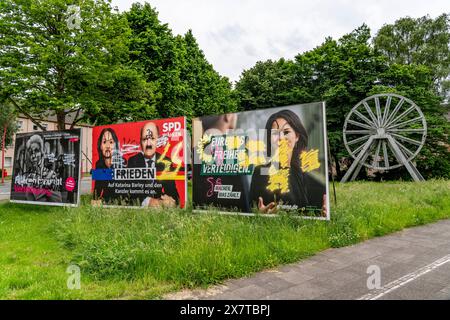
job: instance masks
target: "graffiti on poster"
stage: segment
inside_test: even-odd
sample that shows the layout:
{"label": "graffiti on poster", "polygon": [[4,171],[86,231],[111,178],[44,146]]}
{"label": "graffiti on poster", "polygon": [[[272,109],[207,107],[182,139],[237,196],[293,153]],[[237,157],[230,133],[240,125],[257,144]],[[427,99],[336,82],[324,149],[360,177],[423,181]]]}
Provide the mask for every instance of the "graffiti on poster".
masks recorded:
{"label": "graffiti on poster", "polygon": [[200,209],[213,206],[225,211],[238,211],[246,213],[276,214],[282,212],[303,216],[309,216],[321,218],[329,218],[329,207],[326,148],[325,103],[313,103],[311,104],[299,105],[201,117],[193,120],[193,144],[194,148],[193,161],[193,204],[195,208]]}
{"label": "graffiti on poster", "polygon": [[77,205],[79,201],[80,153],[81,151],[81,129],[72,129],[74,130],[56,131],[51,131],[16,134],[13,172],[11,188],[11,201],[15,202],[38,203],[52,205]]}
{"label": "graffiti on poster", "polygon": [[93,199],[93,204],[151,207],[184,207],[186,199],[185,144],[185,117],[155,120],[95,127],[93,131]]}

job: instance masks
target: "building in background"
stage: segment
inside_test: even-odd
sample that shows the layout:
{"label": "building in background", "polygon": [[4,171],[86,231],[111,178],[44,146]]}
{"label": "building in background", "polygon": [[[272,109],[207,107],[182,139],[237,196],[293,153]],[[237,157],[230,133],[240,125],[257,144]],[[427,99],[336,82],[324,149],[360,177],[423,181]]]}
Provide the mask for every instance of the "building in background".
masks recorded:
{"label": "building in background", "polygon": [[[75,126],[75,128],[82,128],[82,142],[81,146],[82,150],[81,163],[82,173],[89,173],[92,167],[91,165],[92,151],[92,125],[80,124]],[[28,118],[23,115],[19,115],[17,119],[18,129],[18,133],[40,132],[42,130]],[[14,137],[12,145],[8,146],[5,153],[5,167],[9,177],[12,173],[14,154],[14,145],[15,139]],[[53,131],[57,130],[57,125],[56,116],[48,116],[48,117],[40,121],[41,125],[49,131]],[[70,129],[70,123],[66,123],[66,128]],[[67,118],[71,118],[69,114]],[[0,165],[0,172],[1,170],[1,163]]]}

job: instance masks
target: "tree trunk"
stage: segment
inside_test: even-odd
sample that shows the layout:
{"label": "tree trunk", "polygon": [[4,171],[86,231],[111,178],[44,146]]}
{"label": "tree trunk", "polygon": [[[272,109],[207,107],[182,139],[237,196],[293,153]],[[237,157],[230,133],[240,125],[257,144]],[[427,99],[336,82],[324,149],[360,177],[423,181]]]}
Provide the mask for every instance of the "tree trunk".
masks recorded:
{"label": "tree trunk", "polygon": [[56,115],[57,117],[57,126],[58,130],[65,130],[65,123],[66,113],[63,111],[58,111]]}
{"label": "tree trunk", "polygon": [[3,185],[4,181],[4,163],[5,155],[6,145],[5,147],[6,139],[7,125],[5,125],[2,140],[2,158],[1,175],[1,182]]}

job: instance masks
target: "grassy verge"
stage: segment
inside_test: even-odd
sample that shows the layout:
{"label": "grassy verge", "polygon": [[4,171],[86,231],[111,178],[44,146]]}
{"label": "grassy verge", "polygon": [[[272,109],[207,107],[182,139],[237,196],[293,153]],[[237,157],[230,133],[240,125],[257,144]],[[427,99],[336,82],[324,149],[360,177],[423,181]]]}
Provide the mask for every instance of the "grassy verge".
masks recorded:
{"label": "grassy verge", "polygon": [[[450,217],[450,181],[441,180],[422,183],[401,182],[377,183],[358,182],[337,186],[338,204],[332,208],[332,218],[330,222],[297,219],[284,214],[278,218],[230,216],[219,215],[214,213],[194,214],[190,211],[176,210],[155,211],[126,209],[107,209],[91,207],[85,204],[78,208],[56,208],[21,205],[6,203],[0,205],[0,298],[86,299],[93,298],[157,298],[167,292],[188,287],[205,286],[220,282],[225,279],[244,276],[260,270],[307,257],[327,248],[344,246],[409,227]],[[82,290],[68,290],[66,268],[72,262],[80,266],[82,273]]]}

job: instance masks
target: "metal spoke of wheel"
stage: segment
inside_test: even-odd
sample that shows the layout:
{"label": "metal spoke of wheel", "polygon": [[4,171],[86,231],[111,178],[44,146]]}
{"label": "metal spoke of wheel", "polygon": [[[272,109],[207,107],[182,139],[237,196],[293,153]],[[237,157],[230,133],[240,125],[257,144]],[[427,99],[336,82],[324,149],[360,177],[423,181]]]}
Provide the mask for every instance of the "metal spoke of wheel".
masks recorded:
{"label": "metal spoke of wheel", "polygon": [[426,131],[424,128],[420,128],[422,129],[391,129],[387,130],[390,132],[403,133],[422,133]]}
{"label": "metal spoke of wheel", "polygon": [[401,143],[398,141],[396,141],[397,145],[402,149],[403,149],[403,152],[404,150],[407,155],[408,153],[408,156],[412,156],[414,153],[407,148]]}
{"label": "metal spoke of wheel", "polygon": [[412,106],[409,108],[404,112],[389,123],[385,126],[388,127],[392,124],[396,124],[398,121],[402,119],[409,114],[414,110],[415,110],[415,106]]}
{"label": "metal spoke of wheel", "polygon": [[381,123],[381,125],[384,125],[386,119],[389,113],[390,105],[392,101],[392,97],[390,96],[388,96],[385,107],[382,120]]}
{"label": "metal spoke of wheel", "polygon": [[[357,156],[355,157],[355,161],[353,162],[351,166],[342,179],[341,182],[346,182],[352,173],[353,173],[352,179],[354,179],[358,173],[361,168],[363,162],[364,162],[368,155],[367,151],[368,151],[372,143],[374,138],[373,137],[369,137],[368,141],[364,144],[357,148],[361,150]],[[364,161],[360,160],[364,159]]]}
{"label": "metal spoke of wheel", "polygon": [[368,124],[372,126],[377,125],[374,123],[358,111],[356,110],[355,109],[354,113]]}
{"label": "metal spoke of wheel", "polygon": [[408,124],[422,120],[424,118],[421,116],[419,117],[417,117],[413,119],[411,119],[407,121],[393,125],[393,126],[388,127],[388,129],[399,128],[397,127],[402,127]]}
{"label": "metal spoke of wheel", "polygon": [[390,170],[405,166],[415,181],[419,181],[423,179],[411,161],[418,155],[425,142],[427,131],[426,119],[418,106],[409,99],[392,93],[378,94],[366,98],[355,105],[347,115],[344,123],[343,138],[344,144],[349,154],[353,157],[354,161],[341,181],[354,180],[363,166],[370,169],[379,170]]}
{"label": "metal spoke of wheel", "polygon": [[370,117],[375,125],[377,124],[377,120],[373,112],[368,104],[364,101],[363,104]]}
{"label": "metal spoke of wheel", "polygon": [[387,149],[387,145],[386,141],[383,141],[382,144],[383,152],[383,156],[386,170],[387,169],[389,168],[389,158]]}
{"label": "metal spoke of wheel", "polygon": [[371,133],[373,131],[369,130],[347,130],[345,131],[344,132],[344,133],[351,134],[366,134],[366,135]]}
{"label": "metal spoke of wheel", "polygon": [[[390,143],[388,140],[387,145],[393,155],[395,160],[397,160],[398,163],[401,163],[401,159],[399,159],[399,154],[397,154],[393,147],[393,143]],[[402,155],[404,156],[403,152],[401,152],[401,156]]]}
{"label": "metal spoke of wheel", "polygon": [[368,129],[372,129],[373,128],[368,125],[352,120],[348,120],[348,123],[353,124],[353,125]]}
{"label": "metal spoke of wheel", "polygon": [[362,150],[364,148],[365,144],[363,144],[357,148],[352,152],[350,153],[354,155],[356,154]]}
{"label": "metal spoke of wheel", "polygon": [[404,154],[400,149],[397,143],[393,137],[391,136],[387,136],[389,144],[389,146],[391,149],[398,162],[406,167],[406,168],[415,181],[423,181],[424,179],[420,173],[414,165],[409,161],[407,159]]}
{"label": "metal spoke of wheel", "polygon": [[391,133],[391,137],[392,136],[396,138],[409,143],[412,144],[419,146],[421,145],[421,141],[419,141],[402,136],[394,133]]}
{"label": "metal spoke of wheel", "polygon": [[389,122],[390,122],[390,121],[394,116],[395,118],[395,116],[403,104],[405,100],[404,99],[403,97],[396,106],[393,111],[389,116],[385,122],[382,124],[384,125]]}
{"label": "metal spoke of wheel", "polygon": [[378,140],[378,141],[375,154],[372,165],[375,167],[378,167],[379,160],[379,156],[382,142],[382,140]]}
{"label": "metal spoke of wheel", "polygon": [[380,126],[381,126],[381,113],[380,102],[378,97],[375,97],[375,105],[377,117],[377,125]]}
{"label": "metal spoke of wheel", "polygon": [[357,138],[346,143],[349,145],[351,145],[359,142],[364,141],[368,139],[369,135],[365,135],[365,136]]}

